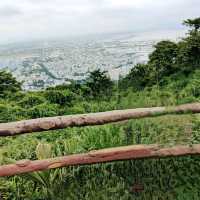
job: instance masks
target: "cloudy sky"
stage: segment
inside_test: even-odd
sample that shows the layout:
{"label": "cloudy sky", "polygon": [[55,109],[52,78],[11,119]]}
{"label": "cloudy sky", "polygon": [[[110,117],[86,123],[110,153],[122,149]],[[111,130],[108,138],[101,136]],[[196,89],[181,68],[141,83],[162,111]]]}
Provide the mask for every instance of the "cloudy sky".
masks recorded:
{"label": "cloudy sky", "polygon": [[0,44],[5,43],[10,43],[18,41],[38,39],[67,37],[72,35],[76,35],[113,32],[127,32],[131,31],[136,32],[152,31],[157,30],[166,30],[171,29],[176,30],[182,28],[181,23],[186,18],[198,17],[200,14],[200,0],[0,0]]}

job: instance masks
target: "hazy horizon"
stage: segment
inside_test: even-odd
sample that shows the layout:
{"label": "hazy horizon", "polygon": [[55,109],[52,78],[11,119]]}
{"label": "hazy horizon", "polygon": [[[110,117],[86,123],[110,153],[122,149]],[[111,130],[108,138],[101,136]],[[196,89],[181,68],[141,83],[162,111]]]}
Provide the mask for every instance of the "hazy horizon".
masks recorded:
{"label": "hazy horizon", "polygon": [[132,37],[134,41],[139,41],[139,40],[143,41],[148,40],[172,40],[177,41],[177,39],[185,37],[187,33],[187,29],[180,29],[178,30],[161,30],[157,31],[157,30],[153,31],[133,32],[119,32],[107,33],[103,33],[97,34],[99,33],[80,35],[74,35],[63,37],[42,38],[37,39],[33,39],[17,41],[11,41],[6,43],[2,43],[0,47],[0,50],[3,49],[11,48],[16,47],[30,46],[31,47],[33,45],[38,47],[38,45],[48,44],[55,43],[70,43],[75,42],[73,43],[81,42],[88,43],[88,41],[101,42],[105,40],[115,39],[117,40],[125,38],[129,38]]}

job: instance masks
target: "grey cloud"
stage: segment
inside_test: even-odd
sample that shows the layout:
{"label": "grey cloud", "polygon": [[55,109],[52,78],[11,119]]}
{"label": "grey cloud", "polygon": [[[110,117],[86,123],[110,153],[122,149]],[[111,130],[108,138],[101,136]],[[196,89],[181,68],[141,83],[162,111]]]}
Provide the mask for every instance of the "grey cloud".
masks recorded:
{"label": "grey cloud", "polygon": [[23,14],[22,10],[20,8],[12,6],[3,6],[1,7],[0,5],[0,17],[11,17]]}
{"label": "grey cloud", "polygon": [[182,28],[181,23],[183,19],[199,16],[200,4],[200,0],[6,0],[6,2],[0,2],[0,21],[2,22],[0,28],[0,43],[5,42],[6,38],[13,41],[23,38],[30,39],[30,40],[35,38],[62,37],[69,35],[110,32],[127,31],[147,31],[169,29],[178,29]]}

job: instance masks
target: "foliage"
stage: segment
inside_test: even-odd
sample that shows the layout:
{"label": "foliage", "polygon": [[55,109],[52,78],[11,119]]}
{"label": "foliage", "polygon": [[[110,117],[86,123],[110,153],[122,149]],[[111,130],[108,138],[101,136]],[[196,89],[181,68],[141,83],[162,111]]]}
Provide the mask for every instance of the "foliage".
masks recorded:
{"label": "foliage", "polygon": [[48,117],[58,115],[58,105],[56,104],[50,104],[47,102],[44,103],[39,105],[37,105],[27,110],[28,117],[29,115],[30,117],[31,118],[46,117]]}
{"label": "foliage", "polygon": [[149,66],[144,64],[136,64],[138,65],[134,66],[126,77],[119,80],[119,86],[121,90],[129,88],[127,87],[132,87],[136,90],[140,90],[144,89],[144,88],[147,84],[148,83],[148,79],[150,71]]}
{"label": "foliage", "polygon": [[184,24],[188,25],[194,28],[194,30],[190,31],[187,37],[183,39],[176,43],[169,41],[163,41],[159,42],[155,45],[155,49],[149,56],[149,61],[145,64],[139,64],[134,67],[127,76],[121,79],[120,83],[121,89],[125,89],[127,86],[137,90],[141,90],[148,86],[152,86],[156,84],[161,85],[165,84],[166,77],[173,76],[177,74],[181,77],[181,74],[187,75],[191,73],[196,69],[199,69],[200,65],[200,37],[199,22],[199,18],[192,20],[187,20]]}
{"label": "foliage", "polygon": [[198,31],[200,28],[200,18],[196,18],[194,19],[189,19],[185,20],[183,24],[187,26],[191,27],[195,29],[195,31]]}
{"label": "foliage", "polygon": [[178,52],[176,64],[177,62],[177,64],[185,74],[187,74],[191,72],[195,69],[199,69],[200,67],[200,31],[194,33],[193,32],[186,38],[179,42],[178,47]]}
{"label": "foliage", "polygon": [[24,111],[25,113],[24,109],[16,105],[13,106],[13,105],[5,103],[1,104],[0,105],[0,122],[16,121],[22,119],[23,119]]}
{"label": "foliage", "polygon": [[13,77],[11,73],[4,71],[0,71],[0,97],[2,97],[6,94],[11,92],[15,92],[21,90],[21,83],[17,81],[15,77]]}
{"label": "foliage", "polygon": [[[86,85],[89,89],[89,95],[90,95],[95,98],[99,98],[103,96],[104,97],[110,97],[112,93],[113,85],[113,83],[107,75],[105,71],[101,72],[99,69],[92,72],[90,72],[90,74],[87,80],[86,81]],[[87,93],[84,95],[88,95]]]}
{"label": "foliage", "polygon": [[45,96],[50,103],[58,104],[62,106],[71,106],[72,104],[73,99],[74,101],[74,96],[72,92],[68,90],[58,90],[50,89],[52,90],[48,90],[45,92]]}
{"label": "foliage", "polygon": [[25,97],[20,100],[18,104],[22,107],[25,108],[29,108],[39,105],[43,103],[45,103],[46,99],[42,96],[39,94],[29,93],[25,96],[23,96]]}
{"label": "foliage", "polygon": [[[174,73],[175,69],[176,70],[174,66],[176,57],[177,55],[177,44],[173,43],[175,42],[167,41],[161,41],[155,45],[155,49],[151,55],[150,53],[148,64],[150,68],[149,73],[150,71],[150,84],[152,85],[160,82],[161,80],[164,76],[168,76]],[[156,79],[156,82],[152,82],[153,80],[155,81]]]}
{"label": "foliage", "polygon": [[[12,77],[5,72],[0,72],[0,85],[2,94],[8,94],[0,99],[0,122],[15,121],[23,119],[92,112],[98,112],[116,109],[159,106],[168,106],[200,101],[200,91],[199,46],[200,42],[199,29],[194,21],[186,21],[194,30],[190,31],[188,37],[177,43],[166,41],[162,41],[155,45],[155,50],[149,57],[148,63],[136,65],[126,77],[120,79],[119,84],[112,82],[105,72],[98,70],[91,72],[87,80],[81,85],[74,82],[70,85],[60,85],[43,91],[31,92],[22,92]],[[69,167],[4,178],[0,178],[0,198],[7,200],[60,200],[95,199],[99,200],[106,199],[111,200],[118,199],[125,200],[136,199],[140,200],[151,199],[177,199],[198,200],[200,196],[199,190],[200,178],[200,159],[196,156],[186,156],[188,157],[124,161],[84,166]],[[193,144],[200,143],[200,114],[192,115],[188,114],[178,116],[174,115],[134,120],[119,123],[93,127],[75,128],[31,134],[9,138],[0,138],[0,164],[12,163],[21,159],[29,159],[33,160],[84,152],[97,149],[143,143],[148,144],[156,143],[162,146],[172,146],[178,144]],[[142,185],[143,189],[140,193],[134,190],[134,185]],[[3,87],[10,81],[5,78],[13,79],[12,87]]]}
{"label": "foliage", "polygon": [[[4,181],[0,189],[5,199],[56,199],[60,200],[71,199],[103,199],[113,199],[120,198],[125,200],[132,199],[147,199],[158,198],[162,196],[171,199],[181,198],[181,190],[184,190],[184,195],[189,196],[188,199],[198,199],[199,175],[199,158],[194,156],[190,157],[161,159],[155,160],[155,159],[131,161],[127,161],[87,166],[72,167],[33,173],[0,180]],[[14,140],[8,140],[4,148],[7,148],[9,153],[2,156],[11,157],[15,159],[30,158],[30,152],[35,152],[32,159],[39,158],[47,158],[53,156],[59,156],[65,154],[76,153],[109,147],[120,146],[131,144],[143,143],[146,144],[157,143],[165,145],[185,144],[196,143],[200,142],[199,129],[200,128],[199,117],[186,115],[182,116],[168,116],[150,119],[132,120],[128,123],[89,128],[76,128],[59,131],[52,133],[42,133],[42,140],[39,136],[25,136],[25,138],[20,136]],[[143,184],[144,190],[139,193],[133,191],[134,184]],[[50,136],[50,141],[44,141]],[[127,132],[129,127],[130,133]]]}

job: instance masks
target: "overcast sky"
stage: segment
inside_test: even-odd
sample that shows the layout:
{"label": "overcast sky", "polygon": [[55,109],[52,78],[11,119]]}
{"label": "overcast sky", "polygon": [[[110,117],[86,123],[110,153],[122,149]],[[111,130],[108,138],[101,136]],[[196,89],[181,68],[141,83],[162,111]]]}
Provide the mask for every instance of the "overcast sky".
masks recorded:
{"label": "overcast sky", "polygon": [[75,35],[114,32],[126,32],[131,31],[136,32],[173,29],[182,29],[181,22],[185,19],[200,16],[200,0],[0,0],[0,43],[14,42],[19,41],[36,39],[68,37],[68,36]]}

